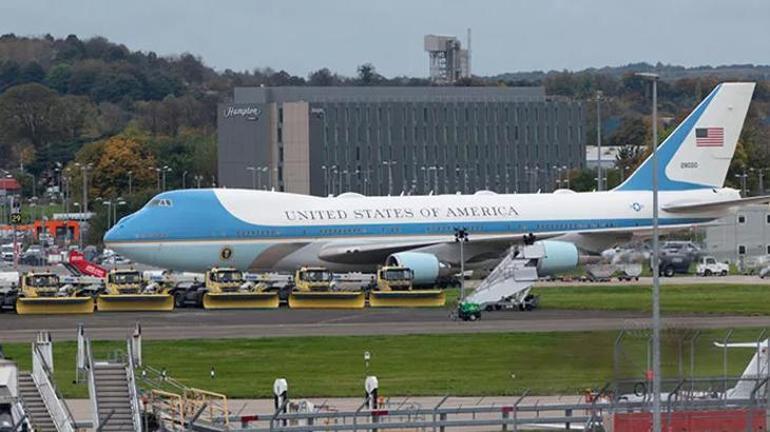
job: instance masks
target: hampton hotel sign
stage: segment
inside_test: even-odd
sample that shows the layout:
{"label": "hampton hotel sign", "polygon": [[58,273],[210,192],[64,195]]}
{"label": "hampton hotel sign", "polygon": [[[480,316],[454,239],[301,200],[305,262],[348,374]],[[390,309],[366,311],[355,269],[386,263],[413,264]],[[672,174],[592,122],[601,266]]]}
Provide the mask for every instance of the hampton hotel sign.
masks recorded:
{"label": "hampton hotel sign", "polygon": [[262,113],[261,109],[259,107],[251,105],[245,106],[235,106],[231,105],[224,108],[224,118],[229,119],[233,119],[238,118],[246,120],[254,121],[258,120]]}

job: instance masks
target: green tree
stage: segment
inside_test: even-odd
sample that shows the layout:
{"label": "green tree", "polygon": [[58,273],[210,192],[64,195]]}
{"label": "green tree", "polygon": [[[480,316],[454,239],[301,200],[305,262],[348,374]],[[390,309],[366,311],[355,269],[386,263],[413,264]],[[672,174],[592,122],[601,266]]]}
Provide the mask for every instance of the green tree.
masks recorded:
{"label": "green tree", "polygon": [[72,68],[69,64],[61,63],[51,68],[46,75],[45,81],[47,85],[61,93],[67,93],[69,86],[69,81],[72,75]]}
{"label": "green tree", "polygon": [[367,86],[374,85],[378,84],[384,80],[382,76],[377,73],[374,65],[370,63],[366,63],[361,65],[357,67],[358,77],[358,82],[362,85]]}
{"label": "green tree", "polygon": [[4,138],[15,144],[20,148],[24,143],[30,143],[37,151],[43,148],[62,137],[63,132],[61,118],[63,107],[56,93],[47,87],[36,83],[17,85],[0,95],[0,132]]}
{"label": "green tree", "polygon": [[308,77],[308,81],[309,85],[316,86],[330,86],[339,85],[340,79],[337,75],[332,73],[328,68],[323,68],[316,71],[310,73]]}
{"label": "green tree", "polygon": [[616,146],[623,146],[628,145],[643,146],[648,144],[650,140],[650,132],[651,128],[648,122],[641,116],[631,115],[627,115],[621,118],[620,126],[616,130],[609,138],[609,145]]}
{"label": "green tree", "polygon": [[41,65],[37,62],[33,61],[26,64],[24,66],[20,71],[19,77],[19,81],[25,83],[29,82],[33,82],[40,83],[44,81],[45,77],[45,71]]}

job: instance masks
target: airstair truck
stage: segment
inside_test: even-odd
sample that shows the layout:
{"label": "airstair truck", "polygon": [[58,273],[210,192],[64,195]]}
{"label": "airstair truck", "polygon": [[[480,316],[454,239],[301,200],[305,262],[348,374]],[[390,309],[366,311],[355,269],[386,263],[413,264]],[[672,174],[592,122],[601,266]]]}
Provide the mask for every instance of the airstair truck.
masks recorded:
{"label": "airstair truck", "polygon": [[213,268],[205,274],[205,292],[202,299],[202,304],[205,309],[254,309],[277,308],[280,302],[278,292],[265,290],[265,284],[246,281],[242,272],[232,268]]}
{"label": "airstair truck", "polygon": [[288,299],[289,308],[318,309],[357,309],[364,308],[366,300],[365,291],[360,289],[348,291],[335,289],[334,276],[329,270],[323,267],[301,267],[295,273],[292,289]]}
{"label": "airstair truck", "polygon": [[446,299],[444,291],[440,289],[417,290],[413,289],[413,281],[414,275],[412,270],[406,267],[394,266],[385,266],[378,269],[376,277],[376,286],[369,293],[369,306],[374,307],[441,307],[445,305]]}
{"label": "airstair truck", "polygon": [[16,292],[16,310],[18,314],[85,314],[94,312],[94,301],[93,297],[75,286],[66,284],[62,285],[58,276],[50,272],[32,272],[21,275],[19,288]]}
{"label": "airstair truck", "polygon": [[132,269],[113,269],[107,275],[105,282],[105,291],[97,296],[96,304],[99,311],[171,311],[174,307],[174,299],[159,283],[155,282],[147,284],[139,271]]}

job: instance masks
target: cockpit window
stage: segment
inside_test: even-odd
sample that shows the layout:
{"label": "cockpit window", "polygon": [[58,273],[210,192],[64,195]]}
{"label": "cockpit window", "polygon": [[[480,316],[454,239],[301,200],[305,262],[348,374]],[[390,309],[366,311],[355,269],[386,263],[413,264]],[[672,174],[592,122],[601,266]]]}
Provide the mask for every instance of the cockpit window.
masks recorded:
{"label": "cockpit window", "polygon": [[147,207],[171,207],[173,204],[172,200],[168,199],[152,199],[147,205]]}

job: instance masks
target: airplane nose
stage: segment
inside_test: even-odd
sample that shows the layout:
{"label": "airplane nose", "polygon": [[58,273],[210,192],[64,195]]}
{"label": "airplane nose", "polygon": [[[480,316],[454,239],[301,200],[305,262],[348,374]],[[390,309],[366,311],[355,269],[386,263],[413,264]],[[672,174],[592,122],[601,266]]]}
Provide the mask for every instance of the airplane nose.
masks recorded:
{"label": "airplane nose", "polygon": [[131,216],[125,216],[119,220],[116,224],[105,233],[103,239],[104,243],[107,244],[111,242],[115,242],[125,240],[127,231],[126,225]]}
{"label": "airplane nose", "polygon": [[119,231],[121,230],[120,225],[115,225],[107,231],[104,235],[103,240],[105,244],[119,240]]}

